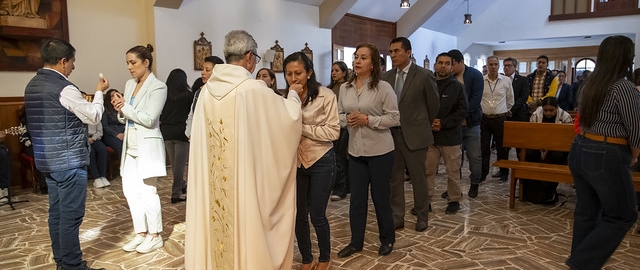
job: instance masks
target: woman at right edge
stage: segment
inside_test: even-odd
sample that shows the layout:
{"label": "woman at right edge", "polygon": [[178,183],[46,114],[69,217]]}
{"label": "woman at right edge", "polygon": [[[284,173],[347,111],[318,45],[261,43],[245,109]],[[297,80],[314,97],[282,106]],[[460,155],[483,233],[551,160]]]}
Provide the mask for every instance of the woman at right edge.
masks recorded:
{"label": "woman at right edge", "polygon": [[577,199],[574,215],[573,237],[570,257],[565,263],[572,269],[601,269],[616,249],[637,219],[637,211],[634,186],[629,165],[636,163],[640,148],[640,94],[631,81],[634,52],[634,42],[626,36],[608,36],[599,47],[595,68],[585,83],[580,95],[579,111],[581,132],[574,139],[569,156],[569,165],[574,181]]}

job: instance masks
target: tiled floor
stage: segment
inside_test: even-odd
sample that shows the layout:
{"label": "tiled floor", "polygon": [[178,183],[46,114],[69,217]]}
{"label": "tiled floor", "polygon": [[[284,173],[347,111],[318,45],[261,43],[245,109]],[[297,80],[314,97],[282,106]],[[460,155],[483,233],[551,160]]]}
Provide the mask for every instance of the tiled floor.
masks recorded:
{"label": "tiled floor", "polygon": [[[576,195],[569,185],[560,185],[559,191],[569,197],[566,205],[542,206],[517,201],[515,210],[508,209],[508,183],[498,183],[496,179],[490,179],[481,185],[479,197],[473,199],[467,198],[468,180],[463,182],[464,195],[461,201],[461,210],[455,215],[444,215],[446,201],[438,196],[444,189],[445,168],[441,166],[436,194],[427,232],[418,233],[413,230],[414,217],[407,213],[405,230],[397,231],[395,250],[388,256],[378,256],[377,227],[371,204],[364,251],[347,258],[337,258],[336,253],[348,243],[350,235],[348,223],[348,199],[336,202],[330,202],[327,211],[332,231],[332,269],[339,269],[517,269],[568,269],[564,264],[570,249],[572,218],[572,213]],[[103,267],[109,270],[122,269],[183,269],[185,203],[170,204],[171,179],[166,178],[159,181],[159,190],[163,207],[165,247],[147,255],[123,252],[121,246],[133,236],[131,220],[121,189],[120,179],[113,180],[111,187],[102,189],[88,188],[86,216],[81,227],[81,242],[85,258],[93,267]],[[16,204],[16,211],[5,205],[0,208],[0,269],[54,269],[47,226],[47,197],[23,189],[14,199],[29,199],[27,203]],[[637,224],[629,233],[604,269],[640,269],[640,237]],[[407,211],[412,207],[411,185],[406,182]],[[300,258],[296,249],[294,269],[298,269]]]}

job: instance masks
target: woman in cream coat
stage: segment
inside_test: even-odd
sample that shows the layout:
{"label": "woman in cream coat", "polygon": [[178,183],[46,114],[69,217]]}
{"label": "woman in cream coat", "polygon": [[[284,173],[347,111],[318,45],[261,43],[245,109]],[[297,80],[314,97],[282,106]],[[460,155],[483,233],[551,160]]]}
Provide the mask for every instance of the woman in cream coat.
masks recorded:
{"label": "woman in cream coat", "polygon": [[166,175],[165,151],[163,138],[159,128],[159,118],[166,100],[167,88],[165,84],[156,78],[150,69],[153,59],[151,53],[153,49],[151,45],[134,47],[127,52],[126,57],[127,66],[133,78],[126,83],[124,97],[119,94],[112,99],[112,103],[118,112],[119,121],[125,124],[125,129],[123,145],[123,154],[121,158],[121,171],[123,191],[128,203],[133,220],[134,230],[137,235],[127,244],[123,246],[124,250],[130,252],[148,253],[163,246],[163,240],[159,233],[162,231],[162,221],[160,200],[155,185],[156,177]]}

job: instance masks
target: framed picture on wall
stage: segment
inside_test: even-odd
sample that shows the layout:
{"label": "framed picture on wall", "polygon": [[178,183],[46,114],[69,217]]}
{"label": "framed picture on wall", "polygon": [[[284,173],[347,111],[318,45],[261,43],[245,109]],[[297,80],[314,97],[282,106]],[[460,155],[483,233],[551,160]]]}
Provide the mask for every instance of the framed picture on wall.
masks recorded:
{"label": "framed picture on wall", "polygon": [[305,43],[305,47],[300,51],[305,54],[311,61],[313,64],[313,51],[308,47],[308,43]]}
{"label": "framed picture on wall", "polygon": [[212,47],[211,42],[210,42],[204,37],[204,33],[202,32],[200,33],[201,37],[199,39],[194,41],[194,70],[202,70],[203,68],[204,59],[207,57],[212,55]]}
{"label": "framed picture on wall", "polygon": [[282,47],[278,44],[278,40],[276,40],[274,46],[269,49],[273,50],[275,52],[273,61],[271,63],[271,70],[275,72],[283,72],[284,51]]}

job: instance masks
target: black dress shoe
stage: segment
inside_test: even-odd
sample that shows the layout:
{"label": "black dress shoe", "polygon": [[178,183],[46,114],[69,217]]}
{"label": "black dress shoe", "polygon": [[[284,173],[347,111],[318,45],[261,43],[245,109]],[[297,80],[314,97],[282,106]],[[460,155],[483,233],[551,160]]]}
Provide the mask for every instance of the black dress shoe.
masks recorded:
{"label": "black dress shoe", "polygon": [[415,229],[417,232],[421,232],[426,230],[428,226],[428,222],[420,220],[419,219],[416,223]]}
{"label": "black dress shoe", "polygon": [[493,178],[497,178],[503,176],[505,173],[501,171],[499,171],[492,175]]}
{"label": "black dress shoe", "polygon": [[[73,268],[73,269],[84,270],[107,270],[104,268],[92,268],[88,266],[87,267],[86,261],[82,261],[81,265],[78,267]],[[67,268],[58,265],[56,269],[64,270],[68,270]]]}
{"label": "black dress shoe", "polygon": [[508,182],[509,180],[509,175],[508,173],[506,174],[502,174],[504,175],[500,176],[499,183],[501,183]]}
{"label": "black dress shoe", "polygon": [[393,249],[393,244],[384,244],[380,246],[379,251],[379,255],[385,256],[391,253]]}
{"label": "black dress shoe", "polygon": [[441,198],[446,199],[448,198],[448,192],[446,191],[441,194]]}
{"label": "black dress shoe", "polygon": [[360,252],[362,251],[362,247],[359,248],[351,245],[349,245],[347,246],[338,252],[338,257],[341,258],[347,257],[350,256],[355,253]]}
{"label": "black dress shoe", "polygon": [[181,202],[187,201],[186,200],[186,198],[171,198],[171,203],[174,204]]}
{"label": "black dress shoe", "polygon": [[476,198],[478,195],[479,184],[471,184],[468,192],[468,196],[471,198]]}
{"label": "black dress shoe", "polygon": [[445,214],[453,214],[457,213],[457,212],[460,208],[459,202],[449,202],[447,207],[445,211]]}

